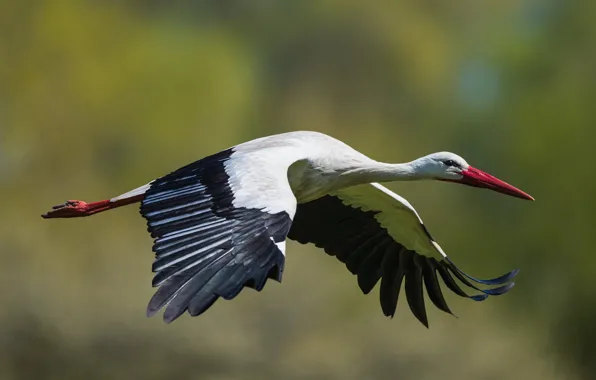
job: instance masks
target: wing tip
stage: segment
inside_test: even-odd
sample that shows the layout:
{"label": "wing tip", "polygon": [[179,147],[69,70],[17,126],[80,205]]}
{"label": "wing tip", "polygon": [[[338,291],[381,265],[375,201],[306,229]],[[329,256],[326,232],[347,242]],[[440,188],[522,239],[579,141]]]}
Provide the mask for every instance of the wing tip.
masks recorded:
{"label": "wing tip", "polygon": [[474,277],[459,268],[449,257],[445,256],[444,260],[446,261],[451,268],[467,278],[477,283],[484,285],[502,285],[509,282],[519,274],[520,269],[515,269],[495,278],[489,279],[482,279]]}
{"label": "wing tip", "polygon": [[176,313],[167,313],[167,309],[166,311],[163,315],[163,320],[166,324],[170,324],[183,314],[183,312],[182,312],[178,314],[178,312]]}

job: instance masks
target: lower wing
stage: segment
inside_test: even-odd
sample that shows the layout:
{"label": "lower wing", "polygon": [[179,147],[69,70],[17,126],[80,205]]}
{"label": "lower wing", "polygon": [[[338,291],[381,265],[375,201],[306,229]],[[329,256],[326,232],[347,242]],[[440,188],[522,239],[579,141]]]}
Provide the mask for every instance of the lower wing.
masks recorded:
{"label": "lower wing", "polygon": [[[384,315],[393,317],[403,281],[407,302],[414,316],[428,328],[428,323],[423,294],[423,284],[432,303],[442,311],[452,314],[444,298],[439,281],[439,276],[450,290],[460,296],[480,301],[490,296],[504,294],[514,286],[512,279],[517,274],[516,270],[494,279],[484,280],[470,276],[455,266],[433,239],[415,210],[408,201],[379,184],[373,183],[346,188],[307,203],[298,205],[293,224],[288,237],[301,243],[313,243],[344,263],[349,271],[357,276],[359,287],[367,295],[380,280],[380,302]],[[468,287],[481,293],[469,296],[458,284],[456,279]],[[478,285],[490,285],[498,287],[483,290]]]}

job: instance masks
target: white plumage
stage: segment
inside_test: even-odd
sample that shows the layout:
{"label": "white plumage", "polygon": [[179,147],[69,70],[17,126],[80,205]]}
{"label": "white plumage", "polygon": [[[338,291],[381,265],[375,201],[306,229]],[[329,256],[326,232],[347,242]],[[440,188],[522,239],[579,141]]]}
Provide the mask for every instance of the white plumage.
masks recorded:
{"label": "white plumage", "polygon": [[[219,298],[232,299],[246,286],[261,290],[270,277],[280,282],[284,267],[286,238],[317,245],[340,260],[357,277],[360,288],[367,294],[381,280],[380,300],[384,315],[393,316],[403,280],[408,303],[413,313],[423,324],[428,325],[423,296],[423,283],[432,303],[440,309],[450,313],[442,294],[438,277],[458,295],[476,300],[505,293],[514,285],[511,281],[517,270],[491,280],[480,280],[467,275],[455,266],[432,238],[419,216],[409,202],[376,182],[403,180],[436,179],[487,188],[524,199],[532,199],[529,195],[469,165],[459,156],[446,152],[432,154],[405,164],[389,164],[375,161],[332,137],[316,132],[290,132],[249,141],[200,160],[120,196],[99,202],[68,201],[42,216],[49,218],[85,216],[135,202],[141,202],[141,212],[155,241],[153,249],[156,254],[153,285],[159,287],[149,304],[147,314],[152,315],[165,306],[164,320],[171,322],[187,310],[192,315],[202,314]],[[455,279],[481,293],[470,296],[461,289]],[[482,290],[474,283],[498,286]]]}

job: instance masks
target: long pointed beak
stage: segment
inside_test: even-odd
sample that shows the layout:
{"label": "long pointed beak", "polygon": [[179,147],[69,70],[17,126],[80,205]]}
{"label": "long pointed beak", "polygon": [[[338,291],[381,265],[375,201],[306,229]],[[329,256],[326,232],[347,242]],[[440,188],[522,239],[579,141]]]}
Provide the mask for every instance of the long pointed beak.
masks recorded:
{"label": "long pointed beak", "polygon": [[500,193],[519,198],[533,201],[535,199],[528,194],[505,182],[485,172],[470,166],[470,167],[462,172],[463,178],[457,182],[470,186],[489,189]]}

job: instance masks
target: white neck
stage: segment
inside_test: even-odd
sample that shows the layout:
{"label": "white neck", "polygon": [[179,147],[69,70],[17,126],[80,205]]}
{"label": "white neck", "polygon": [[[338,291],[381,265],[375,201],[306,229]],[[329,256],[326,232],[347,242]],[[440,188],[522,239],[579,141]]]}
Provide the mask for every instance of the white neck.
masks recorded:
{"label": "white neck", "polygon": [[356,184],[376,182],[404,181],[425,179],[428,178],[424,173],[418,170],[414,162],[395,164],[384,163],[370,160],[372,161],[370,162],[348,170],[341,174],[349,183]]}

